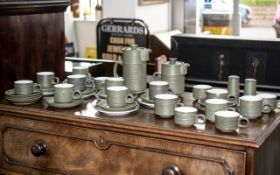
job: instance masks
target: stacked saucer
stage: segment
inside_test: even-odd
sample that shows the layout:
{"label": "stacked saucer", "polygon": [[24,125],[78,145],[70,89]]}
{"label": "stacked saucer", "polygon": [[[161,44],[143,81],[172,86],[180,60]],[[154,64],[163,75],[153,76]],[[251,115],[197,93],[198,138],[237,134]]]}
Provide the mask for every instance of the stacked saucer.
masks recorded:
{"label": "stacked saucer", "polygon": [[45,97],[49,96],[53,96],[54,94],[54,88],[42,88],[42,90],[43,96],[47,96]]}
{"label": "stacked saucer", "polygon": [[107,95],[104,88],[103,90],[99,90],[96,94],[99,99],[106,99],[107,97]]}
{"label": "stacked saucer", "polygon": [[145,93],[144,93],[137,99],[138,103],[139,103],[144,106],[150,108],[154,108],[154,100],[150,99],[149,96],[149,90],[146,90]]}
{"label": "stacked saucer", "polygon": [[107,104],[107,100],[105,99],[100,99],[96,101],[95,107],[97,111],[105,114],[111,116],[119,116],[126,115],[133,112],[137,111],[139,108],[139,104],[136,102],[131,103],[126,106],[122,107],[111,107]]}
{"label": "stacked saucer", "polygon": [[81,91],[82,99],[85,99],[96,95],[96,91],[94,87],[95,86],[90,86],[85,89],[86,90]]}
{"label": "stacked saucer", "polygon": [[14,89],[10,89],[10,90],[5,91],[5,99],[12,103],[16,105],[26,105],[33,104],[40,100],[41,99],[43,95],[42,91],[36,92],[34,92],[30,94],[19,94],[21,95],[16,94]]}

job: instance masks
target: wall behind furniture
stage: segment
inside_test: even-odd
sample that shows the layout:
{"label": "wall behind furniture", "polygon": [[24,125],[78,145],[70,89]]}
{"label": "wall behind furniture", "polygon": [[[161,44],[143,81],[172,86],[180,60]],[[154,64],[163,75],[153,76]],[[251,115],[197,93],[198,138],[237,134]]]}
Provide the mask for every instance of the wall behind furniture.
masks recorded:
{"label": "wall behind furniture", "polygon": [[171,0],[167,3],[156,4],[140,6],[139,7],[138,0],[120,0],[116,1],[108,0],[103,0],[104,17],[130,18],[135,18],[142,19],[149,27],[151,33],[153,33],[170,30],[171,28]]}

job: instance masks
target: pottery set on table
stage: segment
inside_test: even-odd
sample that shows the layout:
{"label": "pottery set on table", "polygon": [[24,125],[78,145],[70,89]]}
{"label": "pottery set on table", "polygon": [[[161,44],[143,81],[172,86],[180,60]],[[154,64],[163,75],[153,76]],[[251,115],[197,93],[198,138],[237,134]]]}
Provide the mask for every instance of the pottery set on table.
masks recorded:
{"label": "pottery set on table", "polygon": [[[15,81],[15,88],[5,92],[5,98],[11,102],[18,105],[25,105],[34,103],[41,99],[43,95],[51,97],[46,97],[45,101],[48,106],[59,108],[68,108],[77,106],[82,103],[82,99],[94,96],[98,99],[93,102],[96,110],[107,115],[124,115],[139,110],[139,103],[143,106],[150,108],[154,110],[154,114],[162,118],[170,118],[174,116],[174,122],[180,126],[187,127],[199,124],[204,124],[206,120],[215,124],[216,128],[224,132],[231,132],[239,128],[248,127],[249,119],[254,119],[259,117],[264,113],[270,113],[277,105],[276,95],[270,94],[256,94],[256,80],[252,79],[245,79],[244,96],[239,97],[240,92],[239,77],[234,75],[228,77],[228,89],[223,89],[213,88],[209,85],[197,85],[193,86],[194,107],[188,107],[181,103],[180,95],[184,92],[185,84],[185,77],[188,70],[189,64],[179,61],[174,58],[170,58],[166,63],[162,64],[161,72],[154,73],[153,78],[160,76],[160,80],[154,80],[148,83],[148,88],[146,88],[147,83],[146,78],[146,63],[149,59],[149,55],[150,49],[143,48],[136,45],[132,45],[123,49],[123,61],[114,65],[114,77],[92,77],[87,67],[78,66],[73,68],[73,74],[68,76],[60,85],[59,80],[52,72],[37,72],[37,85],[30,80],[23,80]],[[118,64],[122,64],[122,73],[123,77],[118,77],[117,72]],[[204,111],[204,114],[200,114],[199,111]]]}
{"label": "pottery set on table", "polygon": [[215,127],[219,130],[223,132],[230,132],[234,131],[239,128],[244,128],[249,126],[249,120],[258,118],[262,116],[262,113],[269,113],[273,111],[276,107],[277,101],[277,96],[273,94],[263,94],[261,93],[257,94],[256,87],[256,79],[245,79],[244,90],[243,96],[239,97],[240,93],[239,76],[233,75],[228,77],[228,85],[227,89],[223,89],[213,88],[208,85],[197,85],[193,86],[193,98],[195,99],[194,104],[195,107],[205,112],[205,117],[210,123],[215,123]]}

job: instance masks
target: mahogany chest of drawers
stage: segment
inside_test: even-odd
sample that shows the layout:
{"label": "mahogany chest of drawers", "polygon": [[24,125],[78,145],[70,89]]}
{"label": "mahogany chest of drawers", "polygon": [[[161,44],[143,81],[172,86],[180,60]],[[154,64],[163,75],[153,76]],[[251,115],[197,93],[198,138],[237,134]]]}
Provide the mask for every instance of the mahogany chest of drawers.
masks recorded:
{"label": "mahogany chest of drawers", "polygon": [[[171,175],[245,175],[262,174],[271,175],[280,174],[280,168],[278,164],[280,157],[280,138],[279,115],[274,113],[250,122],[249,128],[240,130],[230,134],[224,134],[216,130],[213,124],[199,125],[189,128],[180,127],[175,125],[172,119],[161,119],[153,114],[153,110],[142,108],[138,111],[123,117],[109,117],[99,113],[93,107],[94,100],[84,101],[81,106],[66,110],[50,108],[44,109],[40,103],[27,106],[13,106],[2,100],[0,107],[1,152],[0,159],[0,168],[23,174],[36,174],[103,175],[156,175],[160,174]],[[192,105],[192,100],[190,94],[185,94],[184,105]]]}

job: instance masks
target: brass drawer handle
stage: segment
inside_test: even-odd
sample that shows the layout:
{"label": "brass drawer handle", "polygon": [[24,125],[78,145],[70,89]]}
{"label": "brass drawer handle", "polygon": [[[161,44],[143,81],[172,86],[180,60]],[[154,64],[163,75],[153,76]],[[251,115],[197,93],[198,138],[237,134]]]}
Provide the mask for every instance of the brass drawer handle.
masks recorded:
{"label": "brass drawer handle", "polygon": [[47,153],[48,152],[48,148],[47,144],[46,144],[41,141],[37,141],[32,145],[31,150],[32,154],[37,157],[38,157]]}
{"label": "brass drawer handle", "polygon": [[181,175],[182,174],[180,169],[175,165],[169,165],[169,166],[163,169],[162,174],[163,175]]}

